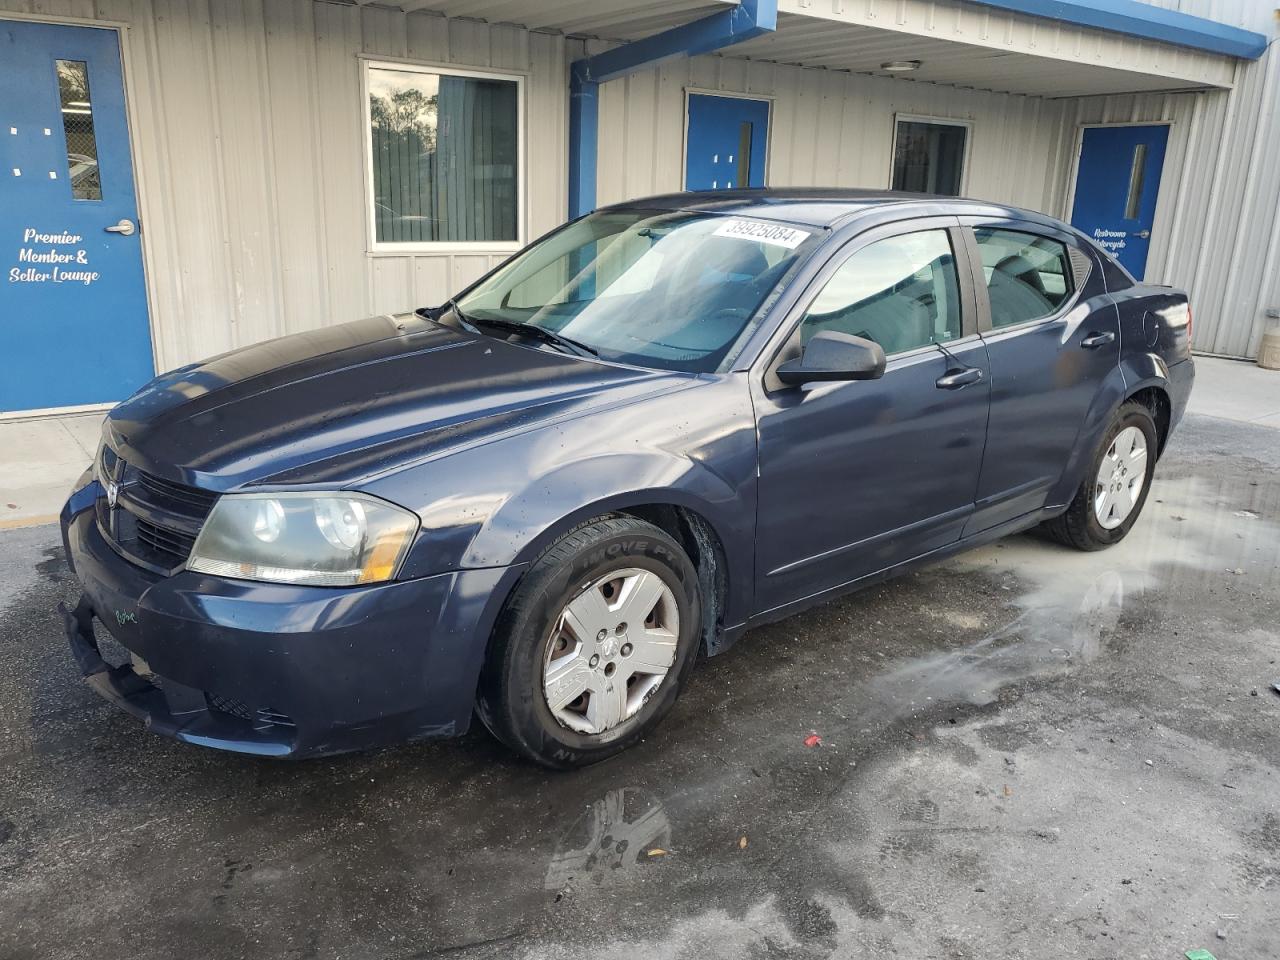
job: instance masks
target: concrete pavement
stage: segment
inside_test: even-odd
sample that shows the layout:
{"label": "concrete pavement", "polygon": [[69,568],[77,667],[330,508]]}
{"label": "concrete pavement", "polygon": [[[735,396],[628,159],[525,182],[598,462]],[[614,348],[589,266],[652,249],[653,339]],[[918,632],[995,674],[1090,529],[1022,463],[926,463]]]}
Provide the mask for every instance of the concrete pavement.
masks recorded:
{"label": "concrete pavement", "polygon": [[0,421],[0,529],[54,522],[75,480],[91,462],[99,443],[103,414],[79,414],[60,417]]}
{"label": "concrete pavement", "polygon": [[1228,420],[1280,428],[1280,371],[1266,370],[1253,363],[1218,358],[1196,357],[1197,376],[1189,406],[1191,412]]}
{"label": "concrete pavement", "polygon": [[1200,947],[1225,960],[1273,957],[1280,938],[1280,697],[1269,688],[1280,669],[1280,432],[1191,413],[1172,440],[1140,523],[1120,547],[1086,555],[1023,535],[750,633],[726,656],[700,665],[671,717],[639,748],[585,772],[554,774],[516,761],[479,728],[460,740],[294,764],[225,755],[156,738],[80,684],[60,634],[54,605],[77,594],[50,525],[0,533],[0,642],[8,655],[0,679],[0,956],[14,960],[118,960],[335,958],[505,960],[711,960],[875,957],[1046,960],[1077,957],[1171,960]]}

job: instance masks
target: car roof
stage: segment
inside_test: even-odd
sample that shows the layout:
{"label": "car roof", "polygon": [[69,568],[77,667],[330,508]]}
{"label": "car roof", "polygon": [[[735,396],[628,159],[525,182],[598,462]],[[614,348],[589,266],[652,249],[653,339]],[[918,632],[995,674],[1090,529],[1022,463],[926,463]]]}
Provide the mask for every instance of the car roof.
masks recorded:
{"label": "car roof", "polygon": [[890,206],[920,207],[920,215],[965,215],[994,216],[1035,221],[1061,228],[1063,224],[1054,218],[1032,211],[984,201],[890,190],[810,187],[806,188],[757,188],[673,193],[631,200],[604,208],[612,210],[639,209],[679,210],[778,220],[815,227],[833,228],[861,215]]}

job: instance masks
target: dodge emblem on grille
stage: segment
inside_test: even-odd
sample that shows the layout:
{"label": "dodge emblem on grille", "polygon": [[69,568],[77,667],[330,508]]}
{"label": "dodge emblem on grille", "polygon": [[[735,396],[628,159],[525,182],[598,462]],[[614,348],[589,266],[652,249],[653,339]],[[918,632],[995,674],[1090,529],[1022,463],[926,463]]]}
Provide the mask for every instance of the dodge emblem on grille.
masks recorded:
{"label": "dodge emblem on grille", "polygon": [[114,510],[117,504],[119,492],[119,486],[117,482],[113,481],[109,481],[106,486],[106,495],[109,508]]}

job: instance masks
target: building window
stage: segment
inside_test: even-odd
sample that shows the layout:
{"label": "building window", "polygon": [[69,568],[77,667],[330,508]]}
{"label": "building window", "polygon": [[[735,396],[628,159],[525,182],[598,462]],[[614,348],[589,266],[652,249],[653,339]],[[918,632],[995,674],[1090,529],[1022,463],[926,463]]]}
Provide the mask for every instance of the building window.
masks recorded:
{"label": "building window", "polygon": [[964,166],[968,143],[969,125],[963,122],[901,117],[896,118],[892,179],[892,189],[946,196],[960,196],[962,187]]}
{"label": "building window", "polygon": [[521,166],[521,82],[518,78],[421,68],[409,65],[368,63],[366,83],[370,140],[370,215],[375,249],[403,249],[408,245],[482,246],[489,250],[518,249],[521,236],[522,171]]}

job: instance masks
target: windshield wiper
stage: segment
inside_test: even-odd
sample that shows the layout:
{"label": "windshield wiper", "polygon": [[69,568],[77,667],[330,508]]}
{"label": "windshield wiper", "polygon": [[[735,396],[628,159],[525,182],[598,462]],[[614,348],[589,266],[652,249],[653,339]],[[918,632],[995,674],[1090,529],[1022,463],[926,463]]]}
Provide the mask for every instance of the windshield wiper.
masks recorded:
{"label": "windshield wiper", "polygon": [[450,298],[445,305],[454,315],[462,326],[474,334],[480,332],[459,307],[456,298]]}
{"label": "windshield wiper", "polygon": [[453,309],[462,321],[474,327],[486,326],[538,339],[567,350],[575,355],[599,357],[598,350],[557,332],[531,323],[497,318],[464,318],[453,303]]}

